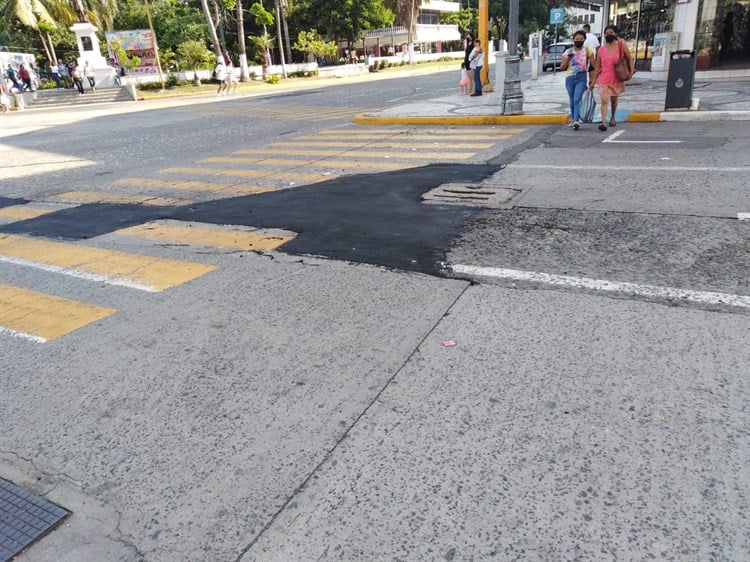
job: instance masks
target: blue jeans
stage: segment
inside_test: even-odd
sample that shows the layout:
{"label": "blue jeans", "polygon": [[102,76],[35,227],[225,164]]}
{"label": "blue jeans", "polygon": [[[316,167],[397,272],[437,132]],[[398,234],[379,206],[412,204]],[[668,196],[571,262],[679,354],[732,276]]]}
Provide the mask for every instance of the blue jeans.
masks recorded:
{"label": "blue jeans", "polygon": [[587,72],[580,72],[578,73],[567,77],[565,82],[567,91],[569,96],[571,116],[573,121],[580,122],[580,105],[582,97],[587,87]]}
{"label": "blue jeans", "polygon": [[481,73],[482,67],[478,67],[474,69],[474,75],[475,93],[481,94],[482,92]]}

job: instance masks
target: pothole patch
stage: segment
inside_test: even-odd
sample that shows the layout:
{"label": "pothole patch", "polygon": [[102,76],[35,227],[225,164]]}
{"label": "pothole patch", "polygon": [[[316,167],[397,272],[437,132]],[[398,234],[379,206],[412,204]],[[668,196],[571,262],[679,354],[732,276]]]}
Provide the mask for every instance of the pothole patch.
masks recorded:
{"label": "pothole patch", "polygon": [[448,204],[468,206],[476,206],[496,208],[511,208],[513,199],[521,193],[521,189],[506,188],[477,184],[446,183],[439,186],[423,194],[422,199],[425,203],[440,204]]}

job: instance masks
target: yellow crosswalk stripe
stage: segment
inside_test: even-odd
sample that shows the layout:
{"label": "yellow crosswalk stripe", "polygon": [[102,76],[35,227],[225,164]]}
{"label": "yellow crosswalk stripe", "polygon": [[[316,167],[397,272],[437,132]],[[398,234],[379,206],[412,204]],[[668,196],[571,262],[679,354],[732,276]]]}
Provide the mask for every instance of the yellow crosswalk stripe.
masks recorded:
{"label": "yellow crosswalk stripe", "polygon": [[121,185],[125,185],[148,188],[154,188],[191,191],[200,191],[224,193],[234,195],[252,195],[278,190],[273,187],[249,186],[235,184],[225,184],[213,182],[204,182],[191,180],[187,181],[175,181],[133,177],[118,179],[114,183]]}
{"label": "yellow crosswalk stripe", "polygon": [[52,340],[115,313],[116,309],[108,308],[28,290],[0,283],[0,334],[3,333],[41,343]]}
{"label": "yellow crosswalk stripe", "polygon": [[7,234],[0,234],[0,261],[19,264],[90,280],[97,281],[153,292],[159,292],[195,279],[215,269],[215,267],[196,263],[127,253],[71,243],[54,242],[47,240]]}
{"label": "yellow crosswalk stripe", "polygon": [[271,251],[291,240],[295,237],[288,235],[277,235],[233,229],[210,228],[203,226],[166,224],[158,223],[148,223],[114,231],[117,234],[141,237],[154,240],[243,250],[264,252]]}
{"label": "yellow crosswalk stripe", "polygon": [[[441,135],[422,133],[408,134],[406,131],[393,134],[372,135],[358,134],[342,134],[340,137],[342,141],[361,140],[373,143],[378,143],[385,139],[404,142],[413,140],[422,141],[449,140],[454,141],[471,140],[469,141],[487,140],[488,136],[481,136],[477,135],[471,136],[460,134],[439,134]],[[337,135],[327,134],[323,135],[322,132],[318,135],[306,135],[293,138],[296,140],[310,140],[315,141],[326,140],[337,138]],[[513,135],[496,135],[488,138],[495,141],[509,139]]]}
{"label": "yellow crosswalk stripe", "polygon": [[[366,158],[384,158],[407,159],[437,159],[460,160],[471,158],[477,153],[473,152],[415,152],[393,151],[387,154],[382,154],[370,151],[366,154]],[[338,150],[327,150],[317,149],[303,150],[281,149],[244,149],[235,152],[234,154],[271,154],[309,156],[327,156],[350,157],[363,158],[362,154],[353,152],[349,153]]]}
{"label": "yellow crosswalk stripe", "polygon": [[370,142],[364,141],[287,141],[271,143],[269,146],[274,147],[331,147],[354,148],[368,150],[372,148],[435,149],[484,149],[492,147],[494,143],[443,143],[439,142],[425,143],[399,142],[394,142],[375,140]]}
{"label": "yellow crosswalk stripe", "polygon": [[373,109],[359,108],[329,108],[314,106],[291,106],[275,107],[264,105],[237,107],[213,107],[200,110],[201,114],[228,115],[233,115],[260,118],[271,118],[276,119],[280,118],[299,121],[323,121],[355,116],[369,111]]}
{"label": "yellow crosswalk stripe", "polygon": [[29,207],[25,205],[15,205],[2,208],[0,208],[0,220],[5,221],[20,221],[32,219],[53,212],[51,209],[41,209]]}
{"label": "yellow crosswalk stripe", "polygon": [[[327,159],[323,160],[297,160],[293,159],[259,158],[225,157],[216,157],[202,160],[199,162],[212,163],[223,163],[244,164],[269,165],[278,166],[282,165],[291,166],[314,166],[328,168],[365,168],[370,169],[393,170],[403,169],[410,166],[408,164],[373,162],[362,161],[358,162],[353,161],[331,160]],[[349,157],[350,155],[342,153],[341,157]]]}
{"label": "yellow crosswalk stripe", "polygon": [[193,200],[157,197],[144,195],[131,195],[115,193],[106,193],[90,191],[72,191],[53,196],[51,199],[60,201],[82,203],[103,203],[126,204],[136,204],[154,206],[177,206],[193,204]]}
{"label": "yellow crosswalk stripe", "polygon": [[402,128],[394,129],[376,128],[372,129],[363,127],[362,128],[340,129],[329,129],[320,131],[316,133],[317,136],[340,135],[345,138],[349,136],[392,135],[427,134],[440,137],[449,136],[456,136],[467,137],[478,140],[484,140],[498,136],[505,137],[505,136],[522,132],[525,129],[519,128],[488,129],[472,127],[462,128],[428,129],[417,127],[408,129]]}
{"label": "yellow crosswalk stripe", "polygon": [[219,168],[197,167],[172,167],[160,171],[160,173],[181,174],[212,175],[235,177],[249,177],[262,178],[274,180],[281,180],[305,182],[312,183],[334,179],[336,176],[328,174],[310,174],[279,171],[264,171],[248,169],[233,169]]}

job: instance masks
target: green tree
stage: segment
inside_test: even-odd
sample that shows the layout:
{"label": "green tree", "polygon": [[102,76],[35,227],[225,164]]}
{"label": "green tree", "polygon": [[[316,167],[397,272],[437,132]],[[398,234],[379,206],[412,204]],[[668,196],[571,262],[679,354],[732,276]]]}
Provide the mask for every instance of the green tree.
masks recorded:
{"label": "green tree", "polygon": [[316,60],[322,57],[334,57],[337,52],[337,45],[332,41],[326,41],[321,38],[317,31],[312,30],[308,32],[300,31],[297,40],[293,46],[294,49],[301,52],[305,55],[312,55]]}
{"label": "green tree", "polygon": [[111,44],[110,47],[118,62],[127,72],[128,75],[141,64],[141,57],[135,56],[129,57],[126,52],[122,47],[119,41],[114,40]]}
{"label": "green tree", "polygon": [[212,52],[206,48],[205,44],[199,41],[189,40],[182,43],[178,46],[178,57],[181,64],[187,68],[193,70],[194,74],[193,82],[195,86],[200,86],[201,82],[197,74],[197,70],[204,68],[210,65],[213,59]]}

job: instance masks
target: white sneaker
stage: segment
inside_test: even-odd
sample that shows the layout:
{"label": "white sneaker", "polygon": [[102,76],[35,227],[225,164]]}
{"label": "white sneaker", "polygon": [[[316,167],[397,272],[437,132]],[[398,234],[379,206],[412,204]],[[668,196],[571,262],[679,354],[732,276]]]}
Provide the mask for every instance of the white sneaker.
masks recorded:
{"label": "white sneaker", "polygon": [[574,121],[572,125],[573,129],[575,130],[579,130],[580,126],[580,124],[576,121]]}

